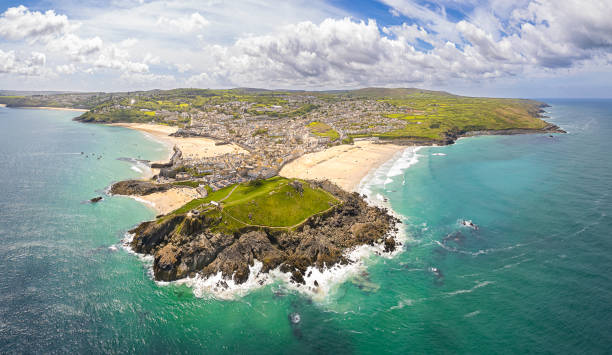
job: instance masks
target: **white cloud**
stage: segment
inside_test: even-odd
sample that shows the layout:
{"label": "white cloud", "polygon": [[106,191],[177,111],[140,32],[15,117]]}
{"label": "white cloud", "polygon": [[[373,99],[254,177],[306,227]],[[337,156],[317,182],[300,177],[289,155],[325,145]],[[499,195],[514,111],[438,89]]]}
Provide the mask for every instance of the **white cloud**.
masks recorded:
{"label": "white cloud", "polygon": [[29,76],[41,75],[45,71],[46,57],[43,53],[36,52],[32,52],[29,58],[23,59],[17,57],[14,51],[10,51],[6,52],[0,49],[0,73],[7,74],[15,74]]}
{"label": "white cloud", "polygon": [[60,74],[72,74],[76,72],[77,70],[76,66],[75,65],[71,63],[71,64],[60,65],[56,66],[56,72]]}
{"label": "white cloud", "polygon": [[26,39],[31,42],[44,41],[51,37],[67,33],[73,26],[70,25],[68,19],[65,15],[57,15],[53,10],[49,10],[43,13],[39,12],[31,12],[25,6],[21,5],[20,6],[7,9],[0,17],[0,36],[11,41]]}
{"label": "white cloud", "polygon": [[[164,85],[213,87],[248,86],[297,88],[333,88],[375,85],[440,87],[450,82],[473,87],[494,78],[512,78],[562,75],[586,68],[609,68],[612,60],[612,3],[608,0],[484,0],[433,0],[422,6],[412,0],[383,0],[396,20],[407,18],[406,23],[395,26],[384,26],[373,20],[348,18],[342,10],[320,0],[295,0],[271,3],[264,0],[234,1],[134,1],[114,2],[114,6],[104,9],[69,12],[81,21],[78,25],[58,11],[36,12],[23,7],[11,8],[0,16],[0,41],[6,61],[0,67],[3,73],[27,72],[23,65],[32,65],[31,73],[43,73],[50,68],[61,74],[87,72],[114,85]],[[471,9],[461,20],[450,9]],[[34,56],[25,55],[34,52],[45,53],[44,65]]]}
{"label": "white cloud", "polygon": [[[61,74],[72,73],[79,69],[73,63],[85,64],[82,70],[89,71],[100,68],[139,73],[147,72],[149,68],[146,63],[132,60],[127,48],[133,47],[138,41],[133,38],[128,38],[117,43],[106,43],[99,37],[83,38],[74,32],[80,27],[71,23],[65,15],[58,15],[52,10],[44,12],[31,11],[23,6],[7,9],[0,17],[0,36],[12,40],[26,40],[30,46],[41,45],[42,49],[60,56],[63,60],[67,59],[71,62],[55,65],[56,70]],[[21,61],[22,65],[31,67],[30,69],[19,67],[18,74],[37,75],[43,72],[39,69],[46,65],[46,54],[34,51],[30,59]]]}
{"label": "white cloud", "polygon": [[[452,78],[487,78],[501,76],[509,70],[509,64],[496,65],[490,61],[490,56],[502,57],[508,54],[504,45],[496,45],[484,54],[474,47],[469,47],[462,51],[452,42],[448,41],[428,52],[417,51],[410,41],[418,37],[427,38],[428,33],[421,28],[408,26],[388,28],[381,33],[375,21],[359,22],[347,18],[339,20],[328,19],[318,25],[308,22],[287,26],[272,35],[240,38],[230,47],[210,46],[204,50],[212,54],[214,66],[205,75],[195,76],[191,79],[206,80],[209,84],[228,82],[238,86],[255,85],[282,87],[346,87],[370,85],[403,85],[413,83],[430,83],[439,82]],[[486,48],[488,37],[476,31],[476,35],[485,36],[480,46]],[[397,34],[394,40],[384,34]]]}
{"label": "white cloud", "polygon": [[209,21],[197,12],[193,12],[190,16],[181,18],[168,18],[163,16],[158,18],[157,24],[161,26],[167,27],[167,31],[175,31],[177,30],[182,33],[189,33],[201,30],[209,24]]}

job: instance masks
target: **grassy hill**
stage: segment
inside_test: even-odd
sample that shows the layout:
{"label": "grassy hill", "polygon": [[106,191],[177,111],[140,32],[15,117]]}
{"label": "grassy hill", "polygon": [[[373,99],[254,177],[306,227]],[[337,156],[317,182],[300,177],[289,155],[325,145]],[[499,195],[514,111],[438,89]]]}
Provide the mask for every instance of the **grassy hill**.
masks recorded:
{"label": "grassy hill", "polygon": [[295,226],[315,214],[323,212],[340,203],[337,199],[323,189],[311,187],[309,183],[299,180],[288,179],[277,176],[266,180],[259,180],[244,184],[232,185],[211,193],[205,198],[193,200],[182,207],[163,217],[159,220],[165,220],[192,210],[197,210],[213,220],[220,220],[211,230],[228,233],[232,233],[249,226],[257,226],[273,228],[287,228]]}
{"label": "grassy hill", "polygon": [[407,91],[411,89],[386,89],[382,91],[375,91],[376,99],[400,109],[403,113],[383,114],[387,118],[404,120],[405,124],[403,128],[387,131],[376,132],[366,135],[353,135],[354,138],[366,136],[377,136],[384,139],[409,138],[428,140],[441,140],[448,136],[476,131],[521,129],[526,130],[536,130],[545,128],[549,124],[539,118],[540,109],[543,104],[534,100],[491,98],[482,98],[457,96],[442,92],[436,92],[419,90]]}

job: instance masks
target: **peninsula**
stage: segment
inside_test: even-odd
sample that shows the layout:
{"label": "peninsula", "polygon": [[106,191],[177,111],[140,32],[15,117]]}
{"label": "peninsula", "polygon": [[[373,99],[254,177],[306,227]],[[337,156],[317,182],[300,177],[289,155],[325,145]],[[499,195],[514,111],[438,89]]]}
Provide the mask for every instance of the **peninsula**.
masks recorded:
{"label": "peninsula", "polygon": [[82,122],[120,125],[153,135],[173,148],[173,156],[167,161],[150,163],[155,175],[144,179],[119,182],[110,188],[112,194],[134,196],[151,204],[160,213],[154,221],[144,222],[132,230],[131,248],[138,253],[154,255],[154,278],[167,281],[198,275],[204,277],[218,274],[237,283],[245,282],[255,261],[263,263],[262,272],[278,269],[290,273],[292,281],[302,285],[309,267],[322,268],[349,261],[345,256],[347,250],[363,244],[380,245],[385,252],[396,250],[398,243],[393,234],[399,221],[384,208],[368,205],[363,197],[353,191],[366,173],[408,146],[440,145],[451,144],[460,137],[491,134],[563,133],[558,127],[542,120],[542,103],[531,100],[464,97],[441,92],[413,89],[367,88],[349,91],[316,92],[249,89],[214,90],[185,89],[116,93],[62,94],[0,97],[0,103],[12,107],[36,106],[71,107],[89,110],[75,119]]}

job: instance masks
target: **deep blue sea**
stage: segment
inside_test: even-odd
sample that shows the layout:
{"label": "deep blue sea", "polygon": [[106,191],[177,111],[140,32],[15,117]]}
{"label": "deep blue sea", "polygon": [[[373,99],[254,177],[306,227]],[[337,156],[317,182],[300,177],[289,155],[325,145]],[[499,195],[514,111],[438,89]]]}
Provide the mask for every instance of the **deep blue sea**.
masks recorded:
{"label": "deep blue sea", "polygon": [[[423,148],[414,154],[406,153],[372,173],[366,185],[373,199],[385,199],[402,218],[407,237],[403,252],[391,259],[373,256],[366,260],[367,268],[335,287],[325,299],[313,299],[275,283],[230,301],[196,296],[186,285],[158,285],[150,279],[147,263],[119,247],[126,229],[153,217],[155,213],[133,199],[105,196],[103,191],[114,181],[141,176],[142,166],[117,158],[161,159],[168,155],[167,148],[132,130],[73,122],[74,112],[0,108],[0,353],[292,353],[370,354],[375,353],[485,353],[608,353],[612,350],[612,133],[612,100],[547,100],[549,120],[570,132],[566,134],[481,137],[462,139],[452,146]],[[99,204],[90,204],[85,201],[99,195],[106,197]],[[468,219],[480,227],[476,231],[460,223]],[[301,322],[292,325],[288,316],[298,312]]]}

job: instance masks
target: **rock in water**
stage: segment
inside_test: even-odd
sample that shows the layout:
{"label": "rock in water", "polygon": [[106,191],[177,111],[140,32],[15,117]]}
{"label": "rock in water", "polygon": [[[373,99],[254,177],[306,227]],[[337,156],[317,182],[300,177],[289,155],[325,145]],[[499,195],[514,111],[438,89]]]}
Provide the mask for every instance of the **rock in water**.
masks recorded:
{"label": "rock in water", "polygon": [[99,196],[97,197],[95,197],[91,199],[90,200],[91,203],[96,203],[102,200],[103,198]]}
{"label": "rock in water", "polygon": [[298,324],[301,320],[301,316],[297,313],[292,313],[289,315],[289,319],[292,324]]}

